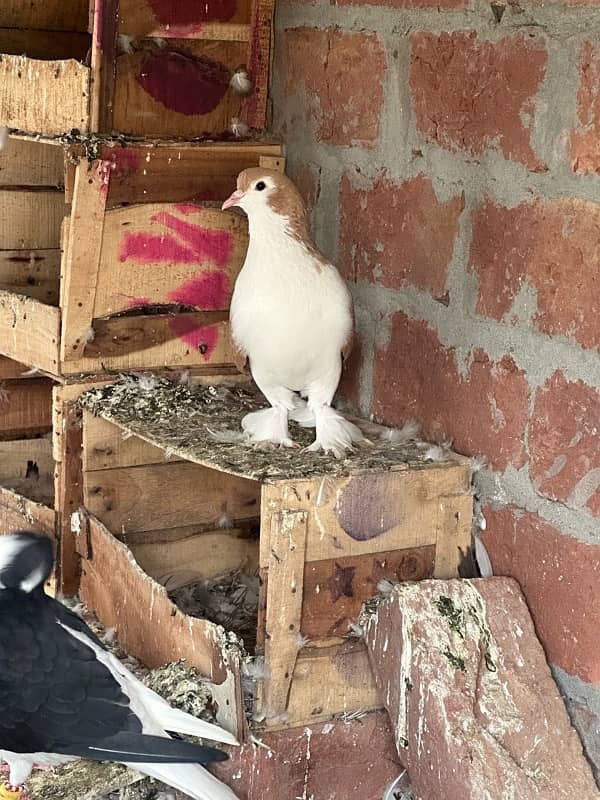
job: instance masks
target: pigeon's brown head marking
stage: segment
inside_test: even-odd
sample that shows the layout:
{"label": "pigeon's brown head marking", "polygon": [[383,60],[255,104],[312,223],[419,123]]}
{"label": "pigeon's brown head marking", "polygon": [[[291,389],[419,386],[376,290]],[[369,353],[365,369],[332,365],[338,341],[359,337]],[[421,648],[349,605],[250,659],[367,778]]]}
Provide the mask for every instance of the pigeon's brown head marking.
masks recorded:
{"label": "pigeon's brown head marking", "polygon": [[250,217],[254,216],[274,214],[286,219],[290,233],[304,240],[310,241],[307,212],[303,199],[293,182],[282,173],[276,170],[259,167],[245,169],[238,175],[236,191],[224,202],[223,209],[235,206],[241,207]]}

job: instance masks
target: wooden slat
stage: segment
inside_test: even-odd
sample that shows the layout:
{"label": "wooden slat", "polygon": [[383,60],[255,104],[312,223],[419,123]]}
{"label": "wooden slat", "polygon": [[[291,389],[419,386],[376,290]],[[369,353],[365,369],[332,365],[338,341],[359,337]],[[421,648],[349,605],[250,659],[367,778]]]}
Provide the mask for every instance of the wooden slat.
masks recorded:
{"label": "wooden slat", "polygon": [[89,518],[89,559],[83,562],[80,596],[87,606],[96,613],[105,626],[115,628],[118,640],[126,650],[151,668],[176,660],[183,659],[210,680],[219,685],[214,695],[218,705],[217,721],[239,737],[243,736],[245,728],[239,661],[233,648],[226,653],[224,637],[217,626],[207,621],[186,616],[169,599],[165,589],[143,572],[125,546],[114,538],[99,521]]}
{"label": "wooden slat", "polygon": [[13,137],[9,137],[4,147],[0,152],[0,186],[54,186],[59,187],[64,185],[64,152],[62,147],[36,141],[32,139],[20,139]]}
{"label": "wooden slat", "polygon": [[113,96],[115,87],[117,20],[119,12],[119,0],[95,0],[94,5],[91,58],[91,67],[93,78],[91,87],[90,108],[90,131],[112,132],[112,118]]}
{"label": "wooden slat", "polygon": [[64,285],[61,336],[61,360],[73,361],[82,356],[87,340],[87,335],[92,325],[94,301],[97,284],[110,171],[101,160],[90,169],[86,163],[82,163],[77,167],[72,212],[68,228],[68,238],[65,256],[63,281]]}
{"label": "wooden slat", "polygon": [[31,59],[21,56],[3,55],[0,64],[0,118],[7,127],[33,132],[43,131],[47,134],[60,134],[75,128],[83,132],[88,131],[89,68],[73,60],[44,61]]}
{"label": "wooden slat", "polygon": [[22,479],[27,478],[29,464],[36,464],[39,478],[52,478],[54,471],[54,463],[50,438],[43,437],[10,441],[0,441],[0,482],[5,484],[12,479]]}
{"label": "wooden slat", "polygon": [[150,530],[194,524],[215,523],[224,513],[234,520],[254,519],[258,514],[258,485],[254,482],[232,477],[188,462],[93,471],[84,475],[84,505],[108,527],[116,532]]}
{"label": "wooden slat", "polygon": [[[64,196],[61,191],[27,189],[21,190],[12,190],[2,189],[0,193],[0,250],[15,250],[58,249],[60,245],[60,228],[65,211]],[[0,60],[0,72],[3,64]]]}
{"label": "wooden slat", "polygon": [[0,290],[23,294],[50,305],[58,305],[60,277],[61,251],[56,249],[32,250],[0,250]]}
{"label": "wooden slat", "polygon": [[393,581],[419,580],[434,575],[435,546],[431,545],[426,547],[402,549],[370,555],[313,562],[307,562],[304,577],[302,619],[301,627],[303,635],[311,639],[346,635],[349,631],[349,623],[357,620],[364,602],[378,593],[377,584],[383,578]]}
{"label": "wooden slat", "polygon": [[128,543],[137,561],[145,572],[170,591],[189,584],[225,575],[239,569],[249,574],[254,574],[258,568],[258,541],[243,535],[241,531],[218,530],[183,537],[179,539],[170,539],[168,543],[160,542],[148,542],[141,544]]}
{"label": "wooden slat", "polygon": [[[461,496],[469,493],[469,472],[467,464],[442,465],[419,470],[401,470],[385,473],[357,475],[340,479],[330,476],[310,481],[291,481],[287,484],[263,486],[263,524],[268,524],[268,515],[282,507],[299,509],[309,506],[309,533],[307,547],[307,561],[316,561],[369,554],[436,544],[440,498],[457,493],[459,504]],[[261,543],[261,566],[268,566],[269,554],[266,545]]]}
{"label": "wooden slat", "polygon": [[440,498],[439,511],[437,526],[437,539],[434,577],[440,579],[456,578],[459,574],[459,567],[463,559],[467,559],[471,547],[472,533],[473,499],[470,494],[463,496],[452,496]]}
{"label": "wooden slat", "polygon": [[59,344],[60,312],[57,308],[43,304],[35,300],[11,293],[0,291],[0,353],[30,366],[35,367],[52,374],[58,374],[59,364]]}
{"label": "wooden slat", "polygon": [[[239,27],[250,20],[249,6],[251,0],[237,0],[233,13],[224,20],[206,18],[205,3],[198,3],[196,17],[190,16],[188,5],[183,20],[180,11],[175,3],[164,2],[160,4],[144,0],[120,0],[119,15],[119,32],[138,37],[150,36],[165,37],[172,36],[200,38],[208,31],[215,30],[216,34],[213,38],[226,40],[228,29]],[[155,12],[158,8],[160,13]]]}
{"label": "wooden slat", "polygon": [[275,719],[286,713],[291,682],[299,649],[302,608],[302,595],[307,537],[307,511],[282,509],[271,517],[271,527],[269,532],[263,530],[263,536],[268,535],[270,551],[267,594],[265,650],[265,662],[268,666],[268,673],[265,678],[260,704],[268,720]]}
{"label": "wooden slat", "polygon": [[13,380],[4,384],[0,396],[0,439],[14,439],[24,436],[41,434],[51,430],[52,382],[44,378],[24,380]]}
{"label": "wooden slat", "polygon": [[[145,204],[109,210],[106,214],[93,316],[97,318],[111,315],[140,304],[167,304],[176,302],[207,310],[223,310],[228,308],[236,277],[243,264],[248,244],[246,219],[217,210],[186,204]],[[213,274],[201,281],[202,274],[209,271]]]}
{"label": "wooden slat", "polygon": [[274,0],[252,0],[252,18],[251,22],[252,34],[249,44],[246,63],[249,74],[254,84],[254,91],[245,101],[243,107],[242,118],[251,128],[262,129],[268,127],[267,113],[268,103],[269,81],[272,66],[273,44],[273,28]]}
{"label": "wooden slat", "polygon": [[73,30],[86,31],[88,27],[88,0],[26,0],[2,0],[0,7],[0,27],[11,27],[34,28],[49,30]]}
{"label": "wooden slat", "polygon": [[55,538],[55,514],[54,510],[44,505],[30,500],[14,492],[0,487],[0,529],[2,534],[25,530],[36,532]]}
{"label": "wooden slat", "polygon": [[136,436],[129,436],[124,438],[122,430],[115,425],[99,417],[95,417],[88,412],[84,412],[83,445],[83,465],[86,472],[97,470],[142,465],[167,463],[181,460],[176,457],[170,456],[162,449],[149,444]]}
{"label": "wooden slat", "polygon": [[[76,549],[76,537],[72,522],[73,516],[83,504],[83,485],[81,455],[82,437],[81,412],[75,402],[62,402],[60,444],[55,473],[55,499],[57,535],[59,542],[59,556],[57,560],[57,584],[62,592],[69,595],[78,592],[80,576],[80,561]],[[54,403],[60,396],[60,389],[56,387]]]}
{"label": "wooden slat", "polygon": [[[187,113],[166,107],[163,102],[151,96],[139,82],[139,76],[146,68],[147,52],[140,51],[129,54],[122,54],[117,59],[117,66],[113,113],[113,129],[137,136],[179,137],[190,138],[213,134],[218,135],[229,131],[232,117],[240,117],[243,100],[228,87],[223,99],[215,109],[205,114]],[[194,40],[169,40],[168,47],[163,49],[160,58],[167,58],[169,49],[193,58],[206,58],[218,61],[233,71],[246,60],[246,47],[244,43],[230,42],[192,41]],[[190,96],[201,89],[192,81],[189,85]],[[165,75],[169,72],[165,67]]]}

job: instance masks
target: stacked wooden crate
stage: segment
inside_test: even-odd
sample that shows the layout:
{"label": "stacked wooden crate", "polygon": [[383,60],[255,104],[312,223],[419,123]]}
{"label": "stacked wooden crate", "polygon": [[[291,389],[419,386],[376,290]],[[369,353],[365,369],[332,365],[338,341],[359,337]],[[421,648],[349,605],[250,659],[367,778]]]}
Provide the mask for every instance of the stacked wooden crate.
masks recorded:
{"label": "stacked wooden crate", "polygon": [[11,130],[0,155],[0,448],[4,456],[0,480],[0,515],[6,530],[43,519],[43,530],[55,527],[60,541],[64,589],[76,589],[76,556],[68,547],[71,514],[81,500],[81,429],[75,402],[82,389],[109,380],[112,372],[145,369],[214,380],[235,373],[228,329],[230,295],[248,243],[245,218],[220,212],[220,203],[233,191],[239,170],[261,164],[283,169],[282,146],[265,138],[273,0],[229,0],[225,2],[173,3],[160,0],[5,0],[0,6],[0,125]]}

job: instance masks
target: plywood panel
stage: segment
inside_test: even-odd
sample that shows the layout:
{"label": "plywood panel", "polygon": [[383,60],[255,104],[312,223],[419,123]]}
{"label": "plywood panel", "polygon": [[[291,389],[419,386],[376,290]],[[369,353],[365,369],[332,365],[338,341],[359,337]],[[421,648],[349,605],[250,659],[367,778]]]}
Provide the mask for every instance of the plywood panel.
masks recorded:
{"label": "plywood panel", "polygon": [[187,462],[93,471],[84,475],[84,505],[108,527],[116,532],[152,530],[185,525],[215,523],[224,513],[234,520],[252,519],[258,515],[258,485],[254,482],[228,476]]}
{"label": "plywood panel", "polygon": [[[60,248],[60,229],[65,212],[64,195],[61,191],[41,190],[5,190],[0,190],[0,250],[17,250],[56,249]],[[0,72],[2,66],[0,60]]]}

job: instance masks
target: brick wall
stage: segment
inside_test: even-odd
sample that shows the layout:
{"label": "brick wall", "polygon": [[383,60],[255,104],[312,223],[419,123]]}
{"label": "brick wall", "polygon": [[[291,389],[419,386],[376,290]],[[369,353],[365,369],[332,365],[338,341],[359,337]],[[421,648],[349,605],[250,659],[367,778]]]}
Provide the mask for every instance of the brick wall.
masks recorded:
{"label": "brick wall", "polygon": [[487,519],[485,539],[497,573],[516,576],[523,587],[550,660],[593,761],[600,762],[600,0],[508,0],[489,3],[476,0],[318,0],[303,2],[279,0],[274,98],[276,126],[288,142],[290,171],[311,204],[317,242],[348,278],[354,294],[359,338],[342,390],[346,403],[393,426],[415,417],[434,440],[452,439],[459,452],[487,456],[488,464],[476,481]]}

